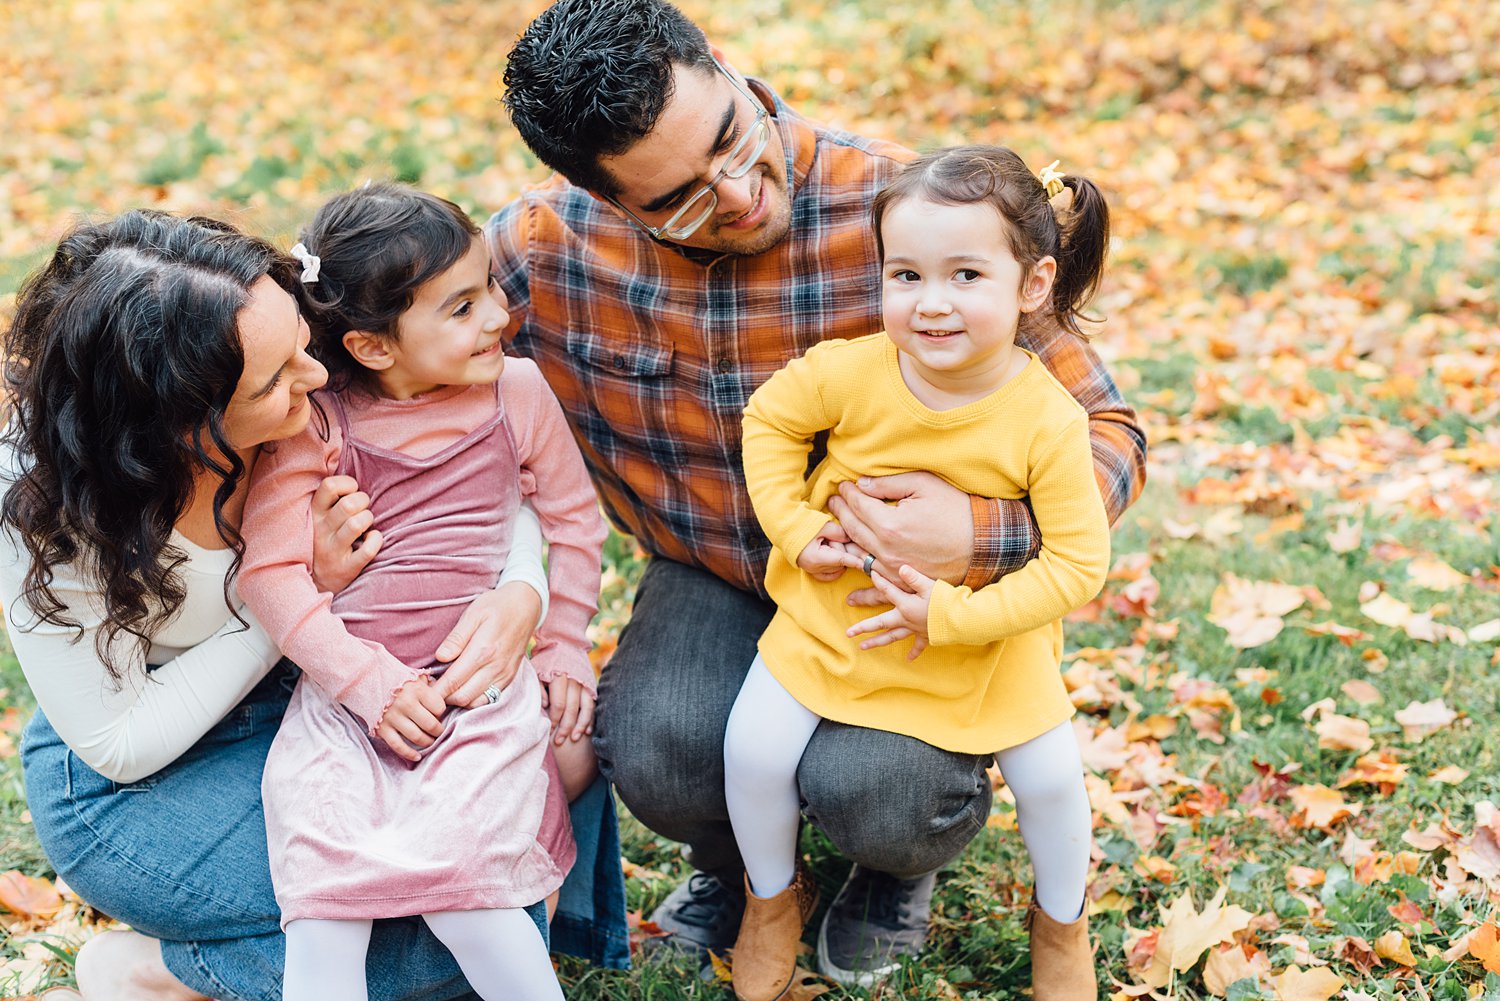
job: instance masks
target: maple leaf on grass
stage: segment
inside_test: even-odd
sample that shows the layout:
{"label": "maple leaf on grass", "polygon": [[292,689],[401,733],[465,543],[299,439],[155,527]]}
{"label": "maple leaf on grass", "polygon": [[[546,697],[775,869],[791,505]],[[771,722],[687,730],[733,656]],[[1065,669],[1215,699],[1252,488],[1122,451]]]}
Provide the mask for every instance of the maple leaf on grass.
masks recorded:
{"label": "maple leaf on grass", "polygon": [[1245,580],[1227,572],[1212,597],[1208,620],[1226,631],[1229,644],[1240,649],[1254,648],[1269,642],[1282,632],[1284,616],[1306,603],[1305,590],[1299,587],[1277,583]]}
{"label": "maple leaf on grass", "polygon": [[1363,809],[1360,804],[1348,803],[1340,792],[1323,785],[1314,784],[1298,786],[1289,791],[1294,807],[1292,823],[1298,826],[1329,830],[1339,821],[1358,814]]}
{"label": "maple leaf on grass", "polygon": [[1232,944],[1211,950],[1203,970],[1203,984],[1212,996],[1222,997],[1227,994],[1229,986],[1241,980],[1250,979],[1259,986],[1267,983],[1271,970],[1271,964],[1268,956],[1260,950],[1236,944]]}
{"label": "maple leaf on grass", "polygon": [[1232,939],[1235,934],[1249,926],[1253,915],[1236,905],[1223,905],[1229,888],[1223,885],[1201,912],[1196,909],[1190,892],[1184,894],[1162,909],[1163,924],[1152,961],[1142,977],[1144,983],[1153,987],[1164,987],[1171,981],[1174,973],[1190,970],[1209,948]]}

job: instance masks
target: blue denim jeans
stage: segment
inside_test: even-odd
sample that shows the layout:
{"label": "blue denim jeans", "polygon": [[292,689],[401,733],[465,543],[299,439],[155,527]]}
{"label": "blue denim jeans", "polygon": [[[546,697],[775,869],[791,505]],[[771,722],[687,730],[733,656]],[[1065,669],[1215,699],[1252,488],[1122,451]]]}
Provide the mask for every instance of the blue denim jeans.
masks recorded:
{"label": "blue denim jeans", "polygon": [[[632,617],[601,680],[595,740],[600,767],[632,814],[657,834],[686,843],[692,865],[737,883],[743,867],[730,825],[724,793],[723,741],[729,712],[757,651],[757,642],[776,609],[773,604],[739,590],[703,570],[654,557],[638,586]],[[994,756],[951,753],[907,736],[825,720],[820,723],[804,753],[797,774],[803,814],[851,860],[877,871],[908,877],[933,871],[955,858],[986,823],[992,792],[986,771]]]}
{"label": "blue denim jeans", "polygon": [[[26,729],[22,752],[29,804],[38,838],[58,873],[86,902],[160,941],[167,968],[189,988],[225,1001],[279,1001],[285,944],[269,875],[260,785],[265,758],[297,676],[296,668],[284,660],[231,712],[177,760],[140,782],[119,785],[89,768],[65,745],[39,710]],[[418,916],[375,921],[366,971],[371,1001],[432,1001],[473,996],[452,957]],[[529,909],[546,940],[548,932],[543,904]],[[618,900],[618,933],[624,937],[623,883]],[[618,847],[610,857],[618,871]]]}

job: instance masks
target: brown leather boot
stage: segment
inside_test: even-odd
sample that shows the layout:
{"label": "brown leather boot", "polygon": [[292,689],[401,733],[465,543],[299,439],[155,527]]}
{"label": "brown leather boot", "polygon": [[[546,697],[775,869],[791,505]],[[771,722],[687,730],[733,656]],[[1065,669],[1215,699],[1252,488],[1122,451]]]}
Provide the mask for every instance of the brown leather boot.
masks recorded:
{"label": "brown leather boot", "polygon": [[818,892],[805,869],[799,865],[791,886],[771,897],[756,897],[746,877],[746,908],[732,956],[731,972],[734,991],[739,1001],[775,1001],[786,993],[794,975],[799,942],[805,925],[817,904]]}
{"label": "brown leather boot", "polygon": [[1087,930],[1087,904],[1082,915],[1072,923],[1060,924],[1047,915],[1033,899],[1028,908],[1025,921],[1029,932],[1032,970],[1033,1001],[1097,1001],[1098,993],[1092,947]]}

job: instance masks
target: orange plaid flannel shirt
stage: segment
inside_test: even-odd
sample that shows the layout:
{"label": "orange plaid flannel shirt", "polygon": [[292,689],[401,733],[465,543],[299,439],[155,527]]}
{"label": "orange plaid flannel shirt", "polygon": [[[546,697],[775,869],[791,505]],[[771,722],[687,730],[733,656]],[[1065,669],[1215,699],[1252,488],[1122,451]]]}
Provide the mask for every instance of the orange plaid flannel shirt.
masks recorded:
{"label": "orange plaid flannel shirt", "polygon": [[[714,254],[655,241],[614,210],[557,176],[527,190],[485,226],[496,274],[510,302],[509,350],[535,360],[563,406],[611,521],[654,555],[698,566],[743,589],[765,595],[763,581],[769,549],[746,492],[740,449],[742,411],[751,393],[772,373],[822,339],[860,337],[881,328],[880,270],[868,213],[872,198],[914,154],[899,146],[822,127],[799,117],[762,83],[750,81],[781,133],[791,185],[791,231],[778,245],[759,255]],[[1044,338],[1020,336],[1089,412],[1097,477],[1112,521],[1137,497],[1145,479],[1145,442],[1134,416],[1095,353],[1075,336],[1058,334]],[[1025,502],[973,499],[976,550],[967,582],[976,587],[1019,567],[1035,555],[1040,538]]]}

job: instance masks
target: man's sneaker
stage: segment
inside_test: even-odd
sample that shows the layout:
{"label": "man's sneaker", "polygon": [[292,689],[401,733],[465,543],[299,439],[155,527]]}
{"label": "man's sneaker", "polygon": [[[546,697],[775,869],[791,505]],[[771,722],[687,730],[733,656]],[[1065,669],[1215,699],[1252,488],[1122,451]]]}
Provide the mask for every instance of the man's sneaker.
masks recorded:
{"label": "man's sneaker", "polygon": [[819,972],[844,986],[869,987],[898,968],[903,959],[917,956],[925,941],[936,873],[905,880],[855,865],[825,916],[820,929],[817,952]]}
{"label": "man's sneaker", "polygon": [[738,885],[701,871],[695,871],[681,884],[653,912],[650,920],[668,935],[647,939],[641,946],[647,952],[663,951],[695,956],[706,964],[710,950],[723,957],[734,945],[745,907],[745,894],[742,874],[738,875]]}

